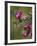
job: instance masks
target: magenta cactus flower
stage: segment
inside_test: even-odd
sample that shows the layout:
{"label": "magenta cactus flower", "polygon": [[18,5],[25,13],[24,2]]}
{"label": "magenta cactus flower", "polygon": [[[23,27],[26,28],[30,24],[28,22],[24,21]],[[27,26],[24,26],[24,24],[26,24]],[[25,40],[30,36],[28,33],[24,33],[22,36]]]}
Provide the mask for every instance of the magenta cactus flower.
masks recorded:
{"label": "magenta cactus flower", "polygon": [[30,32],[29,34],[30,38],[32,36],[32,32]]}
{"label": "magenta cactus flower", "polygon": [[33,29],[32,28],[32,24],[30,23],[26,23],[28,24],[24,25],[24,29],[27,30]]}
{"label": "magenta cactus flower", "polygon": [[20,11],[16,11],[16,19],[20,19],[22,14],[22,12]]}
{"label": "magenta cactus flower", "polygon": [[24,32],[23,30],[22,35],[24,37],[26,37],[27,36],[27,32]]}
{"label": "magenta cactus flower", "polygon": [[31,29],[32,29],[32,25],[33,24],[29,23],[28,28]]}

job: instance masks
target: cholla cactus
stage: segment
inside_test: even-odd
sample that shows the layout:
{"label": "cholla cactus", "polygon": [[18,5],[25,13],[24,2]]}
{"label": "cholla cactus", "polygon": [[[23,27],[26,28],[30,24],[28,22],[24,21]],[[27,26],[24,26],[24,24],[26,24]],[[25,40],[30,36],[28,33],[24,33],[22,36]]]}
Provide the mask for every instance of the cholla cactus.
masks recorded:
{"label": "cholla cactus", "polygon": [[26,23],[28,24],[24,25],[24,30],[28,30],[26,32],[24,31],[22,32],[22,36],[25,37],[29,35],[31,37],[32,36],[32,32],[29,31],[32,29],[32,24],[30,23]]}
{"label": "cholla cactus", "polygon": [[[24,30],[27,30],[26,32],[24,31],[23,31],[21,35],[24,37],[29,36],[27,35],[32,36],[32,32],[30,32],[32,28],[32,23],[31,22],[32,20],[31,19],[33,18],[30,16],[25,16],[25,14],[23,14],[23,12],[19,10],[18,11],[17,9],[16,14],[17,26],[16,24],[17,29],[22,28],[23,26]],[[20,21],[20,20],[25,21],[23,22],[21,22],[23,24],[20,24]],[[26,21],[26,24],[25,22]],[[28,22],[27,23],[27,21],[28,21]],[[19,22],[19,25],[18,23]],[[25,24],[24,25],[24,23],[25,23]],[[19,21],[18,21],[18,20],[19,20]],[[30,20],[31,20],[31,21],[30,21]]]}

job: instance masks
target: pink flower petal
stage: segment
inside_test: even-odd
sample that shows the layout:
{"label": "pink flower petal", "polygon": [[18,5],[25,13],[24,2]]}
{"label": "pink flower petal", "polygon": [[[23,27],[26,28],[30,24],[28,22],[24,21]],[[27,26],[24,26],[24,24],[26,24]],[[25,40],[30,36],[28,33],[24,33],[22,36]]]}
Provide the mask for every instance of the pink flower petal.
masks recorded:
{"label": "pink flower petal", "polygon": [[31,33],[30,31],[29,36],[32,36],[32,32]]}
{"label": "pink flower petal", "polygon": [[32,24],[28,23],[25,25],[24,24],[24,29],[27,30],[33,29],[32,28]]}
{"label": "pink flower petal", "polygon": [[25,37],[27,36],[27,32],[22,32],[22,36]]}
{"label": "pink flower petal", "polygon": [[22,12],[21,11],[17,11],[16,14],[16,19],[20,19],[22,14]]}

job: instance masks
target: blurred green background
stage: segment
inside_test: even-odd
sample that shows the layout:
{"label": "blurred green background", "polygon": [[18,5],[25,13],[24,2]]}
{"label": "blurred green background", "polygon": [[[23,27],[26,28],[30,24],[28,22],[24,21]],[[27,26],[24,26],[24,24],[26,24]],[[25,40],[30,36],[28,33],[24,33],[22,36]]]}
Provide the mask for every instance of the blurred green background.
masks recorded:
{"label": "blurred green background", "polygon": [[[21,23],[17,24],[16,16],[15,18],[16,14],[16,12],[18,9],[23,11],[25,15],[25,16],[29,16],[32,17],[32,14],[28,13],[32,11],[32,7],[24,7],[20,6],[22,7],[18,6],[10,6],[10,38],[11,40],[18,39],[23,39],[21,34],[22,31],[25,31],[22,26],[24,24],[28,22],[32,22],[32,18],[28,19],[27,17],[26,21],[25,19],[23,23],[23,19]],[[28,39],[33,38],[28,36],[25,38],[24,39]],[[16,24],[17,25],[19,26],[17,28]]]}

